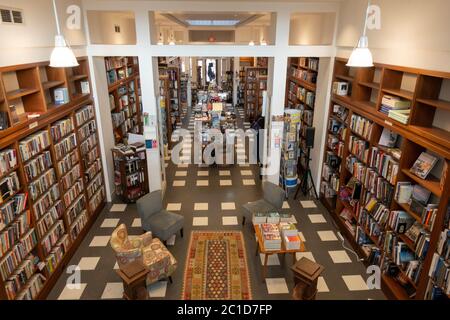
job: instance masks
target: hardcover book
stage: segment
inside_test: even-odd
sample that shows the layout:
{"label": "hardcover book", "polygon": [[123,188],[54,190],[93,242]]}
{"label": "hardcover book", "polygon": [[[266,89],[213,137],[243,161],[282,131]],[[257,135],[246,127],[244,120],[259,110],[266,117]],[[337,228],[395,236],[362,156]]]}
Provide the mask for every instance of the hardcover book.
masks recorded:
{"label": "hardcover book", "polygon": [[411,172],[422,179],[426,179],[428,175],[431,171],[438,161],[438,158],[426,152],[422,152],[418,159],[416,161],[413,166],[410,170]]}

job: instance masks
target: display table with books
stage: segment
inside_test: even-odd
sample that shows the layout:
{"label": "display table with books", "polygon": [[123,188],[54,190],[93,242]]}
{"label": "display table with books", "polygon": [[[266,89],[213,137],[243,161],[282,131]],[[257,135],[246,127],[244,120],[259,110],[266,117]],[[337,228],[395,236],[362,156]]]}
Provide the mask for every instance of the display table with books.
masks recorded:
{"label": "display table with books", "polygon": [[257,241],[257,247],[256,254],[260,253],[264,254],[264,262],[262,268],[262,281],[264,282],[266,277],[268,260],[270,255],[277,254],[292,254],[294,262],[296,261],[296,252],[305,252],[305,246],[303,241],[302,241],[296,226],[292,223],[286,222],[279,222],[277,223],[253,223],[254,228]]}

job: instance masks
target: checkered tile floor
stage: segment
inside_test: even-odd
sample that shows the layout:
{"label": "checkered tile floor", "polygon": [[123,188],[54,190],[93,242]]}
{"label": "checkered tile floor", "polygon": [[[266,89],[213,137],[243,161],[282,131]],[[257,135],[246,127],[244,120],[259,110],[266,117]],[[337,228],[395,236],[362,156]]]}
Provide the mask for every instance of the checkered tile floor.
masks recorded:
{"label": "checkered tile floor", "polygon": [[[267,277],[264,282],[261,277],[263,255],[256,253],[256,245],[254,233],[250,222],[242,227],[243,204],[261,198],[262,194],[260,181],[257,167],[253,165],[243,165],[200,167],[196,165],[174,165],[167,160],[168,187],[164,204],[167,209],[181,214],[185,216],[184,237],[174,236],[168,242],[168,248],[178,260],[178,267],[173,276],[173,284],[162,281],[148,287],[150,299],[180,299],[184,275],[185,261],[191,230],[242,230],[244,234],[252,290],[254,299],[290,299],[294,287],[292,273],[289,269],[293,262],[291,256],[269,256]],[[325,270],[319,279],[317,299],[385,299],[380,290],[370,290],[366,285],[367,274],[364,267],[351,252],[346,251],[342,246],[331,217],[318,201],[309,199],[293,200],[292,196],[283,203],[282,211],[294,214],[300,234],[305,243],[307,252],[298,253],[296,258],[306,257],[323,265]],[[115,271],[117,264],[109,242],[112,231],[120,223],[126,223],[130,235],[137,235],[143,232],[135,204],[116,203],[107,205],[71,260],[69,265],[78,265],[81,271],[81,284],[77,286],[70,285],[70,269],[62,275],[50,294],[48,299],[121,299],[123,290],[123,286]],[[194,122],[189,110],[187,116],[181,125],[186,128]],[[250,124],[242,121],[244,110],[238,109],[239,125],[248,128]]]}

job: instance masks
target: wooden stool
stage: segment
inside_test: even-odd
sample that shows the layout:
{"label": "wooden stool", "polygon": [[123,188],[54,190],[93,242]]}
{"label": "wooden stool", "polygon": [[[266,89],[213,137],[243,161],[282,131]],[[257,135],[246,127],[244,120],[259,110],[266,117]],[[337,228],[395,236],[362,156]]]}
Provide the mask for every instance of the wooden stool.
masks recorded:
{"label": "wooden stool", "polygon": [[318,279],[320,275],[323,271],[324,267],[304,257],[303,257],[295,263],[291,268],[294,273],[294,279],[295,285],[293,295],[293,300],[315,300],[317,292],[317,285]]}
{"label": "wooden stool", "polygon": [[122,278],[123,284],[124,289],[123,298],[127,300],[145,300],[149,299],[146,284],[146,280],[148,272],[147,270],[143,270],[137,273],[131,277],[128,277],[124,272],[120,270],[116,270],[117,274]]}

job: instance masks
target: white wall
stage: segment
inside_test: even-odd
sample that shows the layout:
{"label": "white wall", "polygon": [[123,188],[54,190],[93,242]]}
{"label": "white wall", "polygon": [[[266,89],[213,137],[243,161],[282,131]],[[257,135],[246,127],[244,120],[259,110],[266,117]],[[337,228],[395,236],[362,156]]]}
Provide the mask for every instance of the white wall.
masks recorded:
{"label": "white wall", "polygon": [[[87,11],[87,17],[89,30],[90,42],[92,44],[101,44],[124,45],[131,45],[136,44],[136,25],[134,16],[132,12],[112,12],[100,11]],[[115,27],[116,25],[120,27],[120,32],[115,32]]]}
{"label": "white wall", "polygon": [[335,13],[313,13],[309,14],[292,14],[290,22],[289,45],[329,45],[333,43],[335,17]]}
{"label": "white wall", "polygon": [[[56,24],[51,0],[0,0],[0,6],[23,9],[24,25],[6,24],[0,24],[0,66],[4,66],[49,60],[50,54],[54,44],[54,37],[56,33]],[[75,50],[75,54],[79,56],[85,55],[85,47],[86,42],[84,30],[83,17],[81,15],[81,25],[79,30],[69,30],[66,26],[65,22],[69,15],[65,12],[68,6],[73,4],[81,7],[81,0],[58,0],[57,4],[59,19],[62,31],[67,41]]]}

